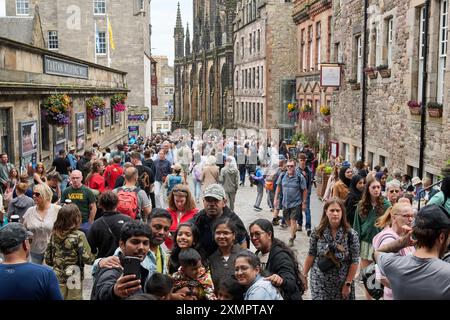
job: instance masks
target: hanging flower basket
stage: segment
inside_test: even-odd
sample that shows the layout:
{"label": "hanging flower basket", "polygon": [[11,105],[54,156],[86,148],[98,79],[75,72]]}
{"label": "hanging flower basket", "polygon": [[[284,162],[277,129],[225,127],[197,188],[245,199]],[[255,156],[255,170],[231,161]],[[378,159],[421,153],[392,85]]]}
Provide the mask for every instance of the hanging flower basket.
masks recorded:
{"label": "hanging flower basket", "polygon": [[126,110],[125,99],[126,101],[126,95],[124,94],[118,93],[120,94],[115,94],[111,99],[111,105],[116,112],[122,112]]}
{"label": "hanging flower basket", "polygon": [[322,117],[324,123],[325,123],[329,124],[331,120],[331,115],[326,115]]}
{"label": "hanging flower basket", "polygon": [[430,117],[438,118],[442,117],[442,113],[443,105],[439,103],[433,102],[429,102],[427,105],[427,107],[428,113]]}
{"label": "hanging flower basket", "polygon": [[72,106],[72,102],[71,98],[67,95],[63,94],[56,94],[48,97],[44,101],[41,105],[45,118],[48,124],[58,126],[62,126],[70,124],[70,118]]}
{"label": "hanging flower basket", "polygon": [[325,105],[324,105],[320,107],[320,111],[321,115],[325,116],[329,116],[331,114],[330,109],[330,107]]}
{"label": "hanging flower basket", "polygon": [[87,113],[89,118],[91,119],[95,119],[98,117],[102,116],[105,112],[105,105],[106,105],[104,101],[101,97],[95,96],[92,97],[86,100]]}
{"label": "hanging flower basket", "polygon": [[413,115],[420,115],[421,113],[421,103],[418,102],[414,100],[411,100],[410,102],[409,100],[407,104],[410,110],[410,113]]}

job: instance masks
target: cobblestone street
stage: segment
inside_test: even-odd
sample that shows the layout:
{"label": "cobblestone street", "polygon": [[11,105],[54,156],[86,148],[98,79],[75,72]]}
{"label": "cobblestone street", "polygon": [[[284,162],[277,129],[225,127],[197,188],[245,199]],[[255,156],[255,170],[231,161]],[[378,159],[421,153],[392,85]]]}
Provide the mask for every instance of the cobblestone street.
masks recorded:
{"label": "cobblestone street", "polygon": [[[250,187],[247,178],[246,182],[246,186],[240,188],[236,196],[235,211],[242,219],[246,227],[252,222],[259,218],[265,218],[271,220],[271,213],[267,203],[266,193],[264,196],[261,206],[263,210],[259,212],[253,209],[254,202],[256,198],[256,187]],[[298,257],[299,262],[303,265],[309,248],[309,238],[308,238],[305,230],[297,233],[297,237],[294,243],[293,249]],[[323,208],[322,203],[318,198],[314,188],[311,195],[311,220],[313,228],[318,225]],[[84,282],[83,286],[84,288],[83,295],[84,299],[89,299],[92,286],[92,279],[89,278],[91,266],[86,266],[85,273],[88,278]],[[279,226],[275,226],[275,236],[281,240],[287,243],[289,238],[289,234],[287,229],[283,229]],[[359,300],[364,299],[363,282],[357,282],[356,291],[356,298]],[[310,292],[308,290],[303,297],[305,299],[310,299]],[[255,248],[252,245],[251,250],[255,252]],[[202,203],[200,203],[198,207],[202,207]]]}

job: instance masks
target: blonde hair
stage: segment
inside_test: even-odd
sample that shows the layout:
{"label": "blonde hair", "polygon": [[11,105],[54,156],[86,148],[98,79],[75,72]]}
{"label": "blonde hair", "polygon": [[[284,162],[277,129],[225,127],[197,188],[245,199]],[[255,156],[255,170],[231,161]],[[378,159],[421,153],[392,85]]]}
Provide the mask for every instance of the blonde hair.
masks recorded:
{"label": "blonde hair", "polygon": [[209,156],[208,156],[207,160],[207,164],[212,166],[216,164],[216,157],[211,155]]}
{"label": "blonde hair", "polygon": [[384,228],[388,226],[392,226],[392,216],[393,216],[400,213],[404,208],[410,206],[410,205],[403,203],[396,203],[394,206],[387,209],[384,214],[377,219],[375,225],[378,228]]}
{"label": "blonde hair", "polygon": [[33,192],[35,191],[39,193],[43,199],[50,202],[52,198],[53,194],[53,193],[50,187],[46,184],[38,184],[34,186],[33,191]]}

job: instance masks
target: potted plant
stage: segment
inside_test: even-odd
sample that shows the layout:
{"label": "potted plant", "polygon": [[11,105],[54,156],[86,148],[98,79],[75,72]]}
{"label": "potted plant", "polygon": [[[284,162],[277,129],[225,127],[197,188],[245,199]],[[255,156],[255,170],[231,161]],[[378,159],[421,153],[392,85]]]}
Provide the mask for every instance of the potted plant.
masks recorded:
{"label": "potted plant", "polygon": [[410,110],[410,113],[413,115],[420,115],[421,113],[421,103],[418,102],[414,100],[409,100],[407,104]]}
{"label": "potted plant", "polygon": [[117,113],[118,112],[122,112],[126,110],[125,99],[126,101],[126,95],[121,93],[117,94],[115,94],[111,99],[111,105]]}
{"label": "potted plant", "polygon": [[382,65],[377,66],[377,69],[380,74],[382,78],[387,78],[391,76],[391,71],[388,66],[389,65],[384,64]]}
{"label": "potted plant", "polygon": [[98,117],[103,115],[105,111],[105,102],[102,97],[94,96],[86,100],[87,114],[90,119],[94,119]]}
{"label": "potted plant", "polygon": [[427,105],[428,113],[430,117],[433,117],[438,118],[442,117],[442,113],[443,105],[439,103],[435,102],[428,102]]}
{"label": "potted plant", "polygon": [[307,104],[306,104],[300,108],[301,114],[301,118],[305,120],[311,120],[312,118],[312,109],[311,105]]}
{"label": "potted plant", "polygon": [[64,94],[55,94],[46,98],[41,105],[45,118],[48,124],[52,125],[61,126],[68,125],[70,122],[70,117],[72,106],[72,100],[68,95]]}
{"label": "potted plant", "polygon": [[330,107],[325,105],[320,107],[320,112],[323,117],[323,121],[326,123],[330,123],[331,117]]}
{"label": "potted plant", "polygon": [[289,119],[292,119],[297,120],[299,114],[298,107],[297,103],[289,103],[287,106],[288,111],[288,115]]}
{"label": "potted plant", "polygon": [[368,76],[371,79],[376,79],[378,75],[377,70],[376,68],[372,67],[366,67],[364,70],[364,71]]}
{"label": "potted plant", "polygon": [[348,80],[348,81],[350,85],[352,90],[359,90],[360,88],[360,83],[357,81],[358,80],[353,78],[353,79]]}

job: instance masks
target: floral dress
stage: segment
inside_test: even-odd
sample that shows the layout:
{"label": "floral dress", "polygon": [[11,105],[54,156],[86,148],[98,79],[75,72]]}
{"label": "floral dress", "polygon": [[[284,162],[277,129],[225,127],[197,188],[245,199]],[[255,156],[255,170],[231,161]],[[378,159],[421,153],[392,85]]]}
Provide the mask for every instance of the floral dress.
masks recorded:
{"label": "floral dress", "polygon": [[[310,236],[310,248],[308,254],[314,257],[313,265],[310,274],[310,282],[311,296],[313,300],[342,300],[342,287],[344,286],[349,270],[350,265],[359,262],[360,245],[358,235],[356,231],[352,229],[347,233],[340,226],[334,240],[331,234],[331,230],[328,226],[324,231],[322,238],[319,238],[316,227]],[[325,273],[320,270],[318,266],[318,261],[320,257],[324,256],[330,247],[335,247],[342,244],[344,251],[335,253],[335,257],[340,263],[340,268],[335,267]],[[349,299],[354,301],[355,297],[355,290],[354,283],[352,283]]]}

